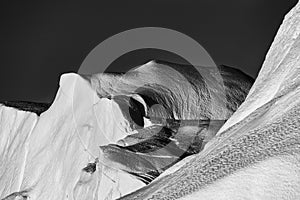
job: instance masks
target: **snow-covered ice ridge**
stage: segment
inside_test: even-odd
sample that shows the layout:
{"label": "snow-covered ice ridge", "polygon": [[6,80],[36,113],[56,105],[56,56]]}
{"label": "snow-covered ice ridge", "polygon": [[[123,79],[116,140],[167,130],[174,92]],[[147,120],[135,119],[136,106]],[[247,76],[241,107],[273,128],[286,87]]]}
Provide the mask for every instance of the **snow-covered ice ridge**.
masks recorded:
{"label": "snow-covered ice ridge", "polygon": [[207,143],[203,151],[189,159],[181,161],[179,167],[172,167],[165,172],[165,176],[156,180],[135,192],[120,199],[125,200],[171,200],[175,199],[186,200],[244,200],[248,199],[263,200],[293,200],[300,199],[300,2],[286,15],[272,44],[257,78],[246,99],[237,110],[220,129],[215,137]]}
{"label": "snow-covered ice ridge", "polygon": [[[61,75],[60,86],[54,101],[47,111],[43,112],[40,116],[33,112],[24,111],[0,104],[0,156],[0,199],[81,199],[98,199],[115,199],[145,186],[143,182],[125,172],[116,164],[106,163],[99,146],[105,146],[109,144],[115,144],[122,139],[125,143],[129,141],[127,136],[155,124],[164,124],[161,119],[178,120],[224,120],[228,119],[244,99],[252,84],[252,79],[238,70],[229,67],[221,66],[217,69],[205,67],[199,67],[200,73],[190,66],[185,66],[159,61],[151,61],[122,76],[117,76],[110,74],[100,74],[89,76],[82,76],[73,73]],[[219,72],[221,73],[222,81],[216,79]],[[134,115],[140,116],[135,120]],[[201,78],[204,74],[206,78]]]}
{"label": "snow-covered ice ridge", "polygon": [[[208,78],[204,83],[199,75],[195,80],[187,68],[187,75],[166,63],[150,62],[121,77],[106,74],[81,77],[76,74],[66,74],[61,77],[59,90],[55,99],[50,108],[38,117],[35,113],[22,111],[1,105],[0,138],[0,199],[8,200],[25,199],[101,199],[106,200],[118,198],[132,200],[176,199],[185,200],[258,199],[262,200],[285,199],[300,199],[300,59],[300,4],[298,3],[287,15],[276,36],[257,79],[243,104],[242,100],[250,83],[237,85],[240,90],[228,90],[232,84],[226,84],[226,80],[231,82],[230,75],[221,82],[216,73],[205,68],[200,69]],[[230,117],[216,135],[209,140],[201,152],[186,158],[167,169],[156,179],[147,185],[120,169],[124,169],[124,162],[107,163],[103,158],[108,153],[98,147],[120,142],[124,145],[140,139],[135,137],[130,138],[130,134],[139,134],[138,130],[152,126],[166,121],[160,119],[170,118],[176,120],[223,120]],[[153,102],[145,95],[144,91],[162,106],[151,106]],[[131,117],[129,110],[139,115],[137,119]],[[162,69],[171,73],[171,78],[166,77]],[[164,87],[157,87],[157,82]],[[239,103],[242,103],[236,112]]]}

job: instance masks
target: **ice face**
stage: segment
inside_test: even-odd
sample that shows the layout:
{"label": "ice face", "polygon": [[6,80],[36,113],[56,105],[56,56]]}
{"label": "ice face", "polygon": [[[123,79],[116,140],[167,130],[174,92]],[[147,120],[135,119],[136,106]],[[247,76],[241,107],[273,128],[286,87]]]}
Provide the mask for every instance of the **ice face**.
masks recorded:
{"label": "ice face", "polygon": [[[135,153],[124,151],[104,151],[98,147],[116,144],[121,140],[128,141],[126,137],[158,124],[163,127],[170,121],[177,120],[181,121],[188,120],[227,119],[246,95],[252,82],[251,78],[238,71],[224,67],[219,67],[224,78],[225,93],[218,93],[217,86],[203,81],[200,74],[191,73],[187,66],[181,66],[184,70],[178,65],[167,63],[150,62],[123,76],[115,76],[108,74],[100,74],[86,77],[75,74],[63,74],[60,80],[60,86],[55,99],[50,108],[39,116],[31,112],[21,111],[1,105],[1,161],[0,198],[61,199],[98,199],[117,198],[143,187],[145,180],[150,182],[162,172],[164,167],[173,163],[181,155],[172,156],[168,159],[161,159],[149,160],[140,157]],[[187,138],[184,134],[179,134],[177,138],[167,138],[182,153],[183,142],[177,147],[179,138]],[[213,84],[215,75],[207,68],[201,68],[206,75]],[[168,149],[164,147],[155,152],[157,157],[163,158]],[[136,160],[126,167],[120,162],[126,158]],[[231,87],[242,81],[241,87]],[[235,98],[235,101],[227,102],[226,97],[230,99]],[[142,173],[148,168],[146,176]],[[239,97],[233,97],[238,92]],[[158,133],[162,127],[153,133]],[[207,88],[202,87],[206,85],[211,85]],[[230,79],[234,75],[237,79]],[[224,94],[226,98],[219,98]],[[127,146],[126,141],[123,146]]]}
{"label": "ice face", "polygon": [[[244,99],[251,84],[251,78],[239,71],[228,67],[219,67],[219,72],[223,78],[221,87],[215,79],[214,70],[207,67],[201,67],[196,71],[193,66],[181,66],[177,64],[167,63],[159,61],[152,61],[122,76],[110,76],[106,74],[95,75],[91,77],[91,82],[100,97],[106,97],[117,102],[123,114],[129,123],[131,128],[135,127],[134,133],[121,140],[118,141],[119,146],[110,145],[101,147],[106,160],[109,158],[111,165],[117,168],[132,174],[136,174],[138,179],[141,179],[141,175],[145,177],[154,172],[158,175],[174,164],[188,156],[198,153],[203,149],[205,144],[213,137],[224,122],[237,108]],[[143,119],[147,118],[152,125],[148,128],[145,128],[138,123]],[[132,103],[131,97],[134,95],[140,100]],[[137,114],[139,121],[132,115],[133,113]],[[152,176],[151,182],[156,177]],[[123,160],[122,157],[129,157]],[[223,87],[223,91],[218,89]],[[146,147],[148,151],[144,151]],[[204,75],[206,79],[202,78]],[[218,126],[212,126],[218,124]]]}

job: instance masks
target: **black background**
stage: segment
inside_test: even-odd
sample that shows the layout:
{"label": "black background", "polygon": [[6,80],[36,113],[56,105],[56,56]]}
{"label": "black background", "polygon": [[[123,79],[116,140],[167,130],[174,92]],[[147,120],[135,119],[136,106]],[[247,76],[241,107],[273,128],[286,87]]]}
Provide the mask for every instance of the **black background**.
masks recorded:
{"label": "black background", "polygon": [[[1,55],[0,100],[20,100],[46,102],[51,102],[56,94],[60,74],[68,72],[76,72],[84,58],[94,47],[107,38],[122,31],[134,28],[150,26],[170,28],[186,34],[199,42],[210,54],[217,64],[223,64],[238,68],[255,78],[263,62],[266,53],[286,13],[296,4],[297,0],[229,0],[225,1],[215,0],[151,0],[145,1],[141,0],[119,1],[61,1],[56,3],[52,1],[0,1],[0,21],[1,27],[0,36],[1,42],[0,49]],[[168,58],[172,59],[172,55],[158,51],[146,50],[122,56],[122,61],[115,67],[111,67],[112,71],[117,70],[121,63],[125,66],[140,64],[153,58]]]}

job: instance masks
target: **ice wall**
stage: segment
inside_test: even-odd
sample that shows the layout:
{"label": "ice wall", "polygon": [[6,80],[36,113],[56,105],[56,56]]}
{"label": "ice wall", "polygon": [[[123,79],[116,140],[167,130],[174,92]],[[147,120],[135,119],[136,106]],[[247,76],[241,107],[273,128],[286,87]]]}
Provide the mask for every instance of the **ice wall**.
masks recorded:
{"label": "ice wall", "polygon": [[[44,199],[109,199],[119,197],[144,185],[128,175],[99,163],[99,146],[115,142],[126,135],[126,123],[116,104],[107,99],[100,99],[91,87],[88,81],[76,74],[66,74],[61,77],[59,91],[51,107],[39,117],[34,113],[21,111],[1,105],[0,109],[1,115],[0,127],[1,141],[0,148],[1,152],[0,183],[0,199],[13,199],[17,198]],[[96,163],[96,170],[92,168],[85,168],[90,164]],[[95,117],[96,112],[102,114]],[[114,116],[110,110],[114,109]]]}
{"label": "ice wall", "polygon": [[11,108],[0,105],[0,146],[0,187],[0,195],[2,198],[5,194],[9,194],[16,191],[19,191],[23,180],[24,174],[24,168],[26,164],[26,158],[28,154],[29,147],[28,138],[31,137],[32,131],[38,120],[38,116],[34,113],[21,111]]}

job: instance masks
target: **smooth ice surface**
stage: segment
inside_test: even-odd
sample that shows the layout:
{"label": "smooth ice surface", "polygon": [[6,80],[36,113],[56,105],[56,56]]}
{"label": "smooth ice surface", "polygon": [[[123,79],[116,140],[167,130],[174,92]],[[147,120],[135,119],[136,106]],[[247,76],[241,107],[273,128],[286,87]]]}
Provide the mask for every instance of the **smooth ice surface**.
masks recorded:
{"label": "smooth ice surface", "polygon": [[[99,151],[99,145],[103,145],[115,142],[127,135],[122,115],[114,115],[109,111],[113,108],[116,114],[118,114],[118,105],[107,99],[100,99],[93,90],[88,82],[77,74],[66,74],[61,77],[60,83],[60,87],[55,100],[51,107],[39,117],[35,114],[30,112],[20,111],[13,108],[9,108],[1,105],[0,110],[1,121],[0,126],[1,141],[0,148],[1,152],[0,173],[0,199],[15,192],[23,192],[32,199],[104,199],[107,197],[115,198],[134,190],[144,185],[140,182],[126,174],[103,165],[98,164],[97,170],[93,173],[89,173],[82,170],[90,163],[93,163],[100,156]],[[95,112],[102,113],[96,118],[94,115]],[[16,193],[12,196],[20,196],[20,193]]]}
{"label": "smooth ice surface", "polygon": [[0,172],[1,176],[0,181],[0,193],[2,198],[4,194],[9,194],[13,191],[19,191],[23,180],[25,171],[24,170],[26,164],[26,160],[30,146],[27,140],[31,135],[32,131],[38,120],[36,114],[28,112],[21,112],[13,108],[11,108],[0,105],[0,146]]}

